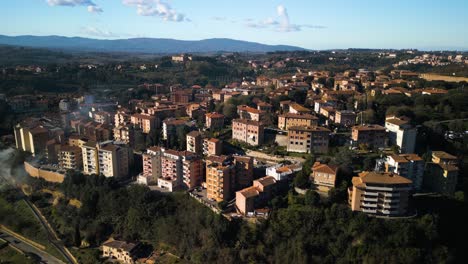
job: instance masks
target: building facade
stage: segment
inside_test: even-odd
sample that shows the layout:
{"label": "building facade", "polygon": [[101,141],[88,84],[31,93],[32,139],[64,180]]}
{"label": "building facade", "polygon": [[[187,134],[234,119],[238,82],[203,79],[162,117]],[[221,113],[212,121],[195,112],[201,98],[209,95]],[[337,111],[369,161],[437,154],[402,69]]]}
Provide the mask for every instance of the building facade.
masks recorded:
{"label": "building facade", "polygon": [[352,142],[354,146],[366,145],[372,148],[384,148],[386,145],[387,135],[385,127],[377,125],[361,125],[352,127]]}
{"label": "building facade", "polygon": [[284,130],[288,130],[290,127],[297,126],[309,127],[318,125],[318,119],[316,116],[309,114],[301,114],[287,113],[278,116],[278,128]]}
{"label": "building facade", "polygon": [[313,127],[302,127],[296,126],[288,128],[288,139],[287,150],[288,152],[309,153],[327,153],[328,151],[329,138],[330,130],[326,128],[317,126]]}
{"label": "building facade", "polygon": [[404,119],[393,117],[387,117],[385,123],[385,128],[387,129],[389,141],[389,145],[396,145],[400,148],[400,153],[415,153],[416,138],[417,134],[417,129],[412,126],[409,121]]}
{"label": "building facade", "polygon": [[367,171],[360,173],[358,177],[353,177],[352,182],[353,186],[348,189],[349,203],[352,211],[358,211],[372,215],[378,215],[390,217],[395,216],[401,216],[405,215],[409,212],[408,203],[412,184],[411,180],[405,178],[396,174],[390,173],[383,173]]}
{"label": "building facade", "polygon": [[232,138],[241,142],[244,142],[248,144],[253,146],[257,146],[263,144],[264,134],[264,125],[257,121],[248,120],[244,119],[236,119],[232,121]]}

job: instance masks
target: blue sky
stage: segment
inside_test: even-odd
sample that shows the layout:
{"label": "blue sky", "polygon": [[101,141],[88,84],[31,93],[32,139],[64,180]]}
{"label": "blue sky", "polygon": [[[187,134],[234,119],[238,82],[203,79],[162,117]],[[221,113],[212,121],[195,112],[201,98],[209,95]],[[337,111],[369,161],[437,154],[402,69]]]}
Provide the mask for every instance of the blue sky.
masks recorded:
{"label": "blue sky", "polygon": [[140,37],[169,38],[191,40],[211,38],[229,38],[259,42],[269,44],[288,44],[313,49],[351,48],[408,48],[431,49],[468,49],[468,0],[329,0],[325,1],[311,0],[285,0],[281,1],[269,0],[200,0],[196,1],[190,0],[2,0],[0,4],[0,34],[9,35],[52,35],[75,36],[110,39]]}

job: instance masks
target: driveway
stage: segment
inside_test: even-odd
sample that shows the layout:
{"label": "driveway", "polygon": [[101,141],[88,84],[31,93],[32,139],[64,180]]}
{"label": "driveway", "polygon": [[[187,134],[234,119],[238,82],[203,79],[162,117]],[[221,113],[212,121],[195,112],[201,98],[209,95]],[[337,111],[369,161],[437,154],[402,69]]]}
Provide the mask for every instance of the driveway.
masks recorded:
{"label": "driveway", "polygon": [[65,263],[63,262],[51,255],[46,252],[40,250],[21,240],[1,231],[0,232],[0,238],[1,238],[7,241],[12,245],[24,252],[27,253],[31,253],[36,255],[40,257],[41,259],[41,263],[57,264],[61,264]]}

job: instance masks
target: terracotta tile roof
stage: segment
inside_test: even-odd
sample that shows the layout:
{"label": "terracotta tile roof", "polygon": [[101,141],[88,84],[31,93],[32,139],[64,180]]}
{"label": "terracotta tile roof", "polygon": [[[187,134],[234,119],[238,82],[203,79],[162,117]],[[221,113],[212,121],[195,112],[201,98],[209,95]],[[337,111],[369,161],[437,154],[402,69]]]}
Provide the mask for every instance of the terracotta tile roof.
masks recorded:
{"label": "terracotta tile roof", "polygon": [[394,161],[401,163],[406,163],[412,161],[422,161],[422,158],[420,157],[416,154],[400,154],[398,155],[394,154],[390,156]]}
{"label": "terracotta tile roof", "polygon": [[442,151],[432,151],[432,156],[442,159],[451,159],[456,160],[457,158],[457,157],[450,154],[446,152]]}
{"label": "terracotta tile roof", "polygon": [[312,110],[305,107],[301,105],[296,103],[292,103],[291,105],[290,103],[290,108],[292,108],[297,111],[300,112],[311,112]]}
{"label": "terracotta tile roof", "polygon": [[275,184],[276,182],[275,178],[272,176],[267,176],[263,177],[259,179],[255,180],[256,181],[262,185],[265,186],[269,186]]}
{"label": "terracotta tile roof", "polygon": [[224,115],[219,113],[214,112],[212,113],[206,113],[206,117],[211,118],[224,118]]}
{"label": "terracotta tile roof", "polygon": [[352,182],[354,186],[364,186],[367,184],[374,184],[393,185],[397,185],[410,184],[413,182],[412,181],[396,174],[390,173],[384,172],[386,173],[382,173],[371,171],[366,171],[359,173],[359,177],[353,177]]}
{"label": "terracotta tile roof", "polygon": [[246,188],[239,191],[237,192],[239,193],[245,197],[248,198],[254,197],[259,195],[259,191],[255,187],[251,186],[251,187]]}
{"label": "terracotta tile roof", "polygon": [[280,117],[291,118],[301,119],[305,119],[318,120],[318,117],[314,116],[316,115],[306,114],[290,113],[287,113],[280,115]]}
{"label": "terracotta tile roof", "polygon": [[356,130],[363,131],[368,130],[366,131],[375,130],[381,130],[385,131],[386,130],[385,127],[383,127],[379,125],[371,124],[373,125],[361,125],[355,126],[351,129]]}
{"label": "terracotta tile roof", "polygon": [[335,165],[323,164],[319,162],[315,162],[312,168],[313,172],[318,172],[330,174],[336,174],[338,170],[338,166]]}
{"label": "terracotta tile roof", "polygon": [[240,123],[244,124],[249,125],[261,126],[262,124],[261,122],[252,120],[244,119],[235,119],[231,122],[234,124],[235,123]]}
{"label": "terracotta tile roof", "polygon": [[201,133],[198,131],[192,131],[188,133],[187,136],[194,137],[201,136]]}
{"label": "terracotta tile roof", "polygon": [[246,112],[259,114],[260,113],[264,113],[264,111],[244,105],[241,105],[236,108],[240,111],[244,111]]}
{"label": "terracotta tile roof", "polygon": [[326,132],[330,132],[330,130],[324,127],[316,126],[291,126],[293,127],[289,127],[288,130],[289,131],[293,130],[298,131],[315,132],[315,131]]}

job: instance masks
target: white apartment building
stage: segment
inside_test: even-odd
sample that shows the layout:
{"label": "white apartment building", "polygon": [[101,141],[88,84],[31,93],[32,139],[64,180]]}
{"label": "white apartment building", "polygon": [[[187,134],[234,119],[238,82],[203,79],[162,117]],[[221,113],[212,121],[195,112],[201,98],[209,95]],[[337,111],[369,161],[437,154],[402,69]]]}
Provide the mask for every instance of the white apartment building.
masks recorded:
{"label": "white apartment building", "polygon": [[386,157],[385,164],[385,168],[386,172],[391,172],[397,174],[410,180],[413,182],[413,190],[421,190],[423,183],[424,171],[425,163],[422,158],[415,154],[401,154],[399,155],[391,155]]}
{"label": "white apartment building", "polygon": [[400,153],[414,153],[415,149],[416,139],[417,133],[417,129],[410,124],[408,120],[401,118],[399,118],[392,116],[386,118],[385,127],[388,133],[389,141],[389,145],[397,145],[400,149]]}

